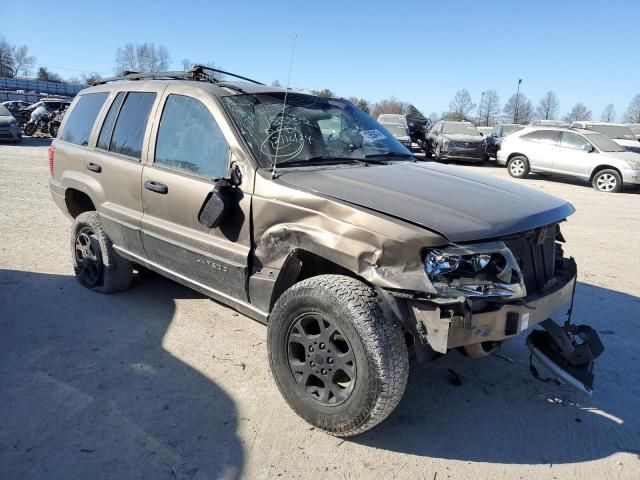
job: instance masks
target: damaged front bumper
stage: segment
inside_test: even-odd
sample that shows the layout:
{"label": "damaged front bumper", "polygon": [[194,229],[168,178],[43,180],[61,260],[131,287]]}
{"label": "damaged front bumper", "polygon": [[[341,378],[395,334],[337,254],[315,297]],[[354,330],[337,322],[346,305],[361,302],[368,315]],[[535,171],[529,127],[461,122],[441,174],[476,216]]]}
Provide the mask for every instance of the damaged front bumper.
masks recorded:
{"label": "damaged front bumper", "polygon": [[564,259],[563,268],[559,271],[554,284],[545,290],[531,294],[521,299],[502,303],[496,302],[488,303],[486,307],[479,311],[473,311],[470,301],[465,298],[428,301],[410,301],[410,308],[419,332],[423,329],[425,340],[434,351],[444,353],[449,349],[485,342],[500,342],[516,335],[532,326],[540,323],[558,313],[564,306],[568,307],[572,301],[577,273],[576,265],[573,259]]}

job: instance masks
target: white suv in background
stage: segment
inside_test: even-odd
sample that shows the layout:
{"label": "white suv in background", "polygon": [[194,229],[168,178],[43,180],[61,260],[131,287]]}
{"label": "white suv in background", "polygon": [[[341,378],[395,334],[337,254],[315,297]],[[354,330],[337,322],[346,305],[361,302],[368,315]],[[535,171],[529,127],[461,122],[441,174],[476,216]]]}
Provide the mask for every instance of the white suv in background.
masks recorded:
{"label": "white suv in background", "polygon": [[590,122],[580,121],[571,123],[572,128],[584,129],[600,133],[607,136],[627,150],[637,153],[640,153],[640,142],[635,135],[629,126],[623,124],[619,124],[600,122]]}
{"label": "white suv in background", "polygon": [[531,172],[549,173],[575,176],[589,181],[596,190],[603,192],[621,192],[624,185],[633,184],[640,185],[640,154],[628,151],[606,136],[593,131],[559,127],[529,127],[505,137],[497,156],[497,165],[506,165],[511,176],[517,178],[524,178]]}

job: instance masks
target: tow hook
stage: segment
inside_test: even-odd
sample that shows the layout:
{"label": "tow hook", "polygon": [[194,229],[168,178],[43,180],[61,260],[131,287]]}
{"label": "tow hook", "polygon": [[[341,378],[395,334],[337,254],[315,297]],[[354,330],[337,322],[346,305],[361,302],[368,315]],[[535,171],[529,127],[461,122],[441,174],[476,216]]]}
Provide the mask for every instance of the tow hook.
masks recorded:
{"label": "tow hook", "polygon": [[[587,325],[573,325],[567,322],[564,326],[560,326],[550,318],[540,323],[544,330],[533,330],[527,338],[526,343],[531,352],[531,373],[539,380],[548,381],[553,378],[562,383],[569,385],[591,397],[593,390],[593,384],[594,376],[593,372],[594,360],[604,351],[604,347],[596,331]],[[552,377],[544,379],[540,377],[533,363],[533,357],[549,371]]]}

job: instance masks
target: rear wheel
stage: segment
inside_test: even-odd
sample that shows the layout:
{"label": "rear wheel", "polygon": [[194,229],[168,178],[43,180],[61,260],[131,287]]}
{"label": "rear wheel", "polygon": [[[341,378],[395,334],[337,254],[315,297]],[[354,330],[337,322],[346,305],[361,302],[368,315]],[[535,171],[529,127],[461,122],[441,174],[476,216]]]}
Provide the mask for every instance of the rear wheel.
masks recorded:
{"label": "rear wheel", "polygon": [[599,171],[593,178],[592,183],[593,188],[600,192],[609,193],[618,193],[622,191],[623,183],[620,174],[615,170],[609,169]]}
{"label": "rear wheel", "polygon": [[56,138],[57,136],[58,131],[59,127],[59,124],[55,123],[51,123],[49,126],[49,133],[52,138]]}
{"label": "rear wheel", "polygon": [[409,368],[407,348],[401,329],[385,319],[372,289],[356,279],[338,275],[322,275],[304,280],[287,290],[276,303],[268,324],[268,345],[270,366],[280,392],[293,410],[309,423],[335,436],[351,436],[365,431],[380,423],[395,409],[405,390]]}
{"label": "rear wheel", "polygon": [[76,278],[84,287],[103,293],[111,293],[127,289],[131,284],[133,276],[132,263],[119,255],[113,248],[112,242],[106,234],[96,211],[88,211],[77,216],[74,222],[71,241],[72,259]]}
{"label": "rear wheel", "polygon": [[530,170],[530,166],[527,158],[523,156],[515,156],[509,160],[507,165],[508,171],[511,176],[515,178],[524,178],[529,174]]}

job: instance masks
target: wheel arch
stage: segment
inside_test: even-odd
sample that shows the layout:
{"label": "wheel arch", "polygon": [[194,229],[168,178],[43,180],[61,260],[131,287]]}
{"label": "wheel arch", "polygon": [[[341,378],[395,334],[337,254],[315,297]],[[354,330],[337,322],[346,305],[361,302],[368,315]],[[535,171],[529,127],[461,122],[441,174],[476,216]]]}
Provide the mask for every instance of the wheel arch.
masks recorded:
{"label": "wheel arch", "polygon": [[522,153],[516,152],[512,152],[514,153],[509,154],[506,161],[507,163],[513,158],[517,156],[521,156],[528,160],[528,156]]}
{"label": "wheel arch", "polygon": [[621,179],[622,177],[622,173],[619,168],[610,165],[604,164],[603,164],[596,166],[592,171],[589,180],[591,182],[592,182],[595,176],[600,172],[604,170],[613,170],[617,172],[620,176]]}
{"label": "wheel arch", "polygon": [[83,213],[89,211],[95,211],[96,209],[94,202],[89,195],[75,188],[67,188],[65,191],[65,204],[70,215],[74,218]]}

